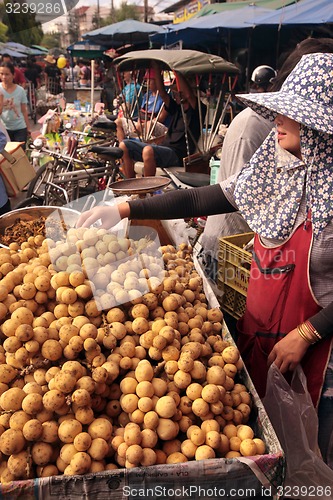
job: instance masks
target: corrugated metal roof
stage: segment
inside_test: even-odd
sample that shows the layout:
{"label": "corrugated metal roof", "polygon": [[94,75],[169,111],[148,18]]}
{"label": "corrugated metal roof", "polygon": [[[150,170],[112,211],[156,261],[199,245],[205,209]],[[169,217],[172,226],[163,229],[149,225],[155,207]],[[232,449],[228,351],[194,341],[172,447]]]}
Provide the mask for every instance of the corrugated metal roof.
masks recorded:
{"label": "corrugated metal roof", "polygon": [[[253,0],[246,0],[242,1],[233,2],[217,3],[212,3],[203,7],[198,13],[192,17],[198,17],[216,13],[221,12],[225,10],[235,9],[243,7],[250,4],[253,4],[260,7],[271,9],[278,9],[296,2],[298,0],[256,0],[254,3]],[[162,11],[168,13],[174,12],[180,8],[186,6],[190,0],[180,0]]]}
{"label": "corrugated metal roof", "polygon": [[231,2],[223,3],[216,3],[204,6],[201,10],[196,13],[193,17],[200,17],[205,16],[211,14],[218,13],[227,10],[231,10],[238,9],[247,5],[255,5],[259,7],[270,9],[279,9],[291,4],[295,3],[296,0],[257,0],[254,2],[250,0],[248,1]]}

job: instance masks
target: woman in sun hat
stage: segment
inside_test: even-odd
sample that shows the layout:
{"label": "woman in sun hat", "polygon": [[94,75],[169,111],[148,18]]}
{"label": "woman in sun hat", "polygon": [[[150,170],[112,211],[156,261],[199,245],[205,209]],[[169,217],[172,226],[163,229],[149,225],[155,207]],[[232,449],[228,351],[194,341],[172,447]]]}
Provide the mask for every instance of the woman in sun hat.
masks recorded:
{"label": "woman in sun hat", "polygon": [[292,372],[300,362],[307,376],[308,388],[319,415],[319,443],[325,460],[333,423],[333,398],[328,396],[330,387],[332,392],[333,362],[331,355],[333,324],[333,256],[332,252],[333,222],[333,54],[314,53],[304,56],[286,79],[279,92],[239,95],[238,98],[263,116],[275,121],[275,127],[261,146],[240,173],[219,184],[197,189],[175,191],[159,196],[122,203],[113,207],[97,207],[81,215],[77,225],[89,226],[98,219],[102,220],[103,227],[112,227],[120,218],[141,219],[172,219],[239,211],[256,234],[245,315],[239,323],[239,346],[247,367],[260,395],[264,396],[268,363],[274,362],[283,373]]}
{"label": "woman in sun hat", "polygon": [[62,93],[61,80],[61,73],[60,69],[56,65],[56,59],[49,53],[44,59],[46,65],[44,70],[46,89],[50,94],[55,95]]}

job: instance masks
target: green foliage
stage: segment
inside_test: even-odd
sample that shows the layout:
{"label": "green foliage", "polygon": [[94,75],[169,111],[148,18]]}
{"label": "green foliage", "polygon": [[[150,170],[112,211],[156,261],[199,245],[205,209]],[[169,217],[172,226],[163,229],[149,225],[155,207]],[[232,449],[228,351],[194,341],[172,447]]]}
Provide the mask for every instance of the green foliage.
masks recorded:
{"label": "green foliage", "polygon": [[132,4],[128,4],[123,1],[118,9],[114,9],[112,13],[104,19],[100,19],[100,25],[101,27],[109,25],[118,22],[128,19],[132,19],[139,20],[140,16],[136,5]]}
{"label": "green foliage", "polygon": [[55,33],[48,33],[44,34],[43,38],[41,43],[43,47],[45,47],[49,49],[54,48],[60,47],[61,38],[61,34],[57,32]]}
{"label": "green foliage", "polygon": [[132,19],[139,20],[139,13],[136,5],[127,4],[124,0],[120,6],[120,8],[115,10],[115,21],[113,22],[119,22],[128,19]]}
{"label": "green foliage", "polygon": [[69,12],[69,17],[67,25],[67,27],[69,38],[70,44],[74,43],[75,42],[80,39],[79,25],[77,17],[75,14],[75,9],[74,9]]}
{"label": "green foliage", "polygon": [[100,18],[99,23],[98,20],[97,10],[96,12],[92,18],[92,29],[96,29],[104,25],[103,23],[103,19]]}
{"label": "green foliage", "polygon": [[6,34],[8,30],[8,27],[4,24],[1,21],[0,23],[0,42],[4,42],[8,41],[8,38]]}

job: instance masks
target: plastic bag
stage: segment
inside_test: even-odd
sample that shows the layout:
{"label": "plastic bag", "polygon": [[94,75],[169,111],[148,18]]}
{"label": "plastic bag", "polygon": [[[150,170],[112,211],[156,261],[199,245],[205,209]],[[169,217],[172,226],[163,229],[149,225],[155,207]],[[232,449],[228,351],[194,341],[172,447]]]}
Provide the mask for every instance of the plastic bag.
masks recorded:
{"label": "plastic bag", "polygon": [[292,498],[332,500],[333,496],[333,471],[322,460],[317,442],[318,426],[318,417],[307,389],[306,378],[302,369],[299,365],[295,371],[290,386],[286,380],[273,362],[268,373],[266,394],[262,401],[286,456],[287,471],[284,486],[283,496]]}

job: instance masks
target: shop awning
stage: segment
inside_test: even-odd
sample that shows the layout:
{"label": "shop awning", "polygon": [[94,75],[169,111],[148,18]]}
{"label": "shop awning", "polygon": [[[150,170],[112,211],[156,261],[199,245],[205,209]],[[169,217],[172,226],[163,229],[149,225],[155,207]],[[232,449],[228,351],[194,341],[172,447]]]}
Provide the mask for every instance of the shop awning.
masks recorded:
{"label": "shop awning", "polygon": [[83,35],[83,39],[98,43],[105,44],[107,48],[114,47],[116,48],[128,43],[131,44],[149,41],[149,35],[159,32],[164,32],[164,27],[150,23],[146,23],[131,19],[128,19],[123,21],[116,23],[88,32]]}
{"label": "shop awning", "polygon": [[67,51],[69,52],[72,57],[77,57],[86,59],[90,59],[101,58],[106,50],[108,48],[97,43],[86,41],[79,41],[67,47]]}
{"label": "shop awning", "polygon": [[204,17],[192,18],[182,23],[176,24],[168,25],[166,31],[162,34],[155,34],[150,37],[152,42],[166,45],[175,43],[181,39],[187,43],[195,39],[213,40],[222,35],[226,35],[228,29],[246,29],[250,28],[249,20],[253,18],[259,18],[272,12],[271,10],[262,8],[255,5],[249,5],[236,10],[226,11]]}
{"label": "shop awning", "polygon": [[315,2],[312,0],[300,0],[299,2],[280,9],[273,13],[258,17],[254,17],[250,22],[257,26],[258,25],[312,25],[329,23],[333,23],[333,7],[332,0],[316,0]]}

